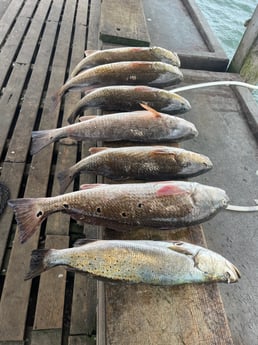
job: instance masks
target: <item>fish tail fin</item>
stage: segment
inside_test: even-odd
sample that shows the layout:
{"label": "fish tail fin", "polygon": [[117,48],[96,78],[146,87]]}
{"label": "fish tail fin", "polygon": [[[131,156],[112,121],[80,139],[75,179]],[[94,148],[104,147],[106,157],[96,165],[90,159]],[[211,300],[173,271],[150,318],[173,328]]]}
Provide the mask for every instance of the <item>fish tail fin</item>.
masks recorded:
{"label": "fish tail fin", "polygon": [[24,280],[27,280],[32,279],[37,276],[51,267],[50,265],[49,267],[46,258],[48,257],[51,250],[49,249],[37,249],[32,251],[31,256],[30,267],[29,272],[25,275]]}
{"label": "fish tail fin", "polygon": [[63,90],[63,86],[51,97],[53,104],[53,108],[50,110],[54,111],[60,103],[61,101],[61,99],[65,91]]}
{"label": "fish tail fin", "polygon": [[31,155],[33,155],[37,153],[42,150],[42,149],[56,140],[56,129],[50,129],[52,130],[33,131],[32,134],[32,142],[30,151]]}
{"label": "fish tail fin", "polygon": [[25,243],[34,233],[38,227],[46,217],[44,210],[40,206],[39,202],[32,198],[22,198],[20,199],[14,199],[8,201],[9,206],[12,207],[15,214],[16,221],[18,226],[19,234],[19,238],[21,243]]}
{"label": "fish tail fin", "polygon": [[67,119],[68,123],[70,124],[74,124],[77,116],[77,111],[75,110],[73,110],[70,114],[68,118]]}
{"label": "fish tail fin", "polygon": [[67,169],[58,173],[57,177],[59,181],[60,187],[60,194],[63,194],[67,188],[71,183],[74,177],[74,175],[71,169],[69,169],[71,168]]}

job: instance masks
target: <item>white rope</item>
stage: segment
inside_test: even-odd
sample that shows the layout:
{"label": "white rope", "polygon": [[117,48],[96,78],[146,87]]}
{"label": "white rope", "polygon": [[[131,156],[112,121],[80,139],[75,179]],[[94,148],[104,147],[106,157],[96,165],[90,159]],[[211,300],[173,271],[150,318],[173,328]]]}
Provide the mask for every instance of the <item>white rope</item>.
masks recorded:
{"label": "white rope", "polygon": [[253,212],[258,211],[258,206],[242,206],[232,205],[228,205],[226,208],[226,210],[232,211],[243,212]]}
{"label": "white rope", "polygon": [[183,91],[194,89],[202,88],[207,87],[221,85],[230,86],[230,85],[246,87],[254,90],[258,90],[258,86],[252,84],[236,81],[213,81],[215,82],[210,82],[195,84],[190,85],[177,88],[168,91],[172,93],[177,93]]}

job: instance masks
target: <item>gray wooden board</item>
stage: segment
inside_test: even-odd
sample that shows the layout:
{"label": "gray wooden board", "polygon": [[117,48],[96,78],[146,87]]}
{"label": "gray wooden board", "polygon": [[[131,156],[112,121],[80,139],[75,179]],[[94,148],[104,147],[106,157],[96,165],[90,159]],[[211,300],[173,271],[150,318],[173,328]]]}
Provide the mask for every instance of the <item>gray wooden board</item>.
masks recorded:
{"label": "gray wooden board", "polygon": [[22,0],[18,0],[16,1],[11,1],[8,6],[3,14],[3,7],[6,6],[6,2],[3,4],[1,4],[1,12],[0,31],[0,47],[3,43],[3,42],[7,35],[13,22],[15,21],[17,14],[20,10],[22,6],[24,1]]}
{"label": "gray wooden board", "polygon": [[[16,235],[12,249],[3,289],[0,307],[1,322],[0,329],[0,339],[11,341],[22,341],[24,335],[31,282],[24,282],[23,277],[29,266],[30,254],[31,250],[37,247],[39,233],[37,232],[27,243],[21,246]],[[25,161],[25,159],[30,141],[30,133],[34,122],[36,118],[45,78],[48,68],[48,62],[44,53],[40,56],[40,52],[44,52],[44,49],[51,49],[53,42],[47,36],[47,40],[42,40],[41,45],[29,83],[20,114],[18,124],[20,123],[20,129],[17,133],[17,137],[13,137],[7,155],[7,160],[13,163],[12,155],[12,151],[17,160]],[[26,187],[25,196],[44,196],[46,195],[50,166],[47,162],[47,157],[36,157],[32,160]],[[20,183],[18,178],[14,183]],[[18,150],[20,154],[16,156]],[[15,198],[17,194],[11,196]],[[19,305],[19,311],[16,310]],[[48,2],[44,2],[48,6]],[[53,26],[51,22],[49,26]],[[57,27],[56,22],[54,26]],[[20,115],[23,113],[24,117]]]}
{"label": "gray wooden board", "polygon": [[[75,341],[81,341],[81,339],[90,339],[87,337],[96,331],[96,316],[97,296],[96,290],[97,282],[94,280],[80,274],[75,274],[72,305],[70,332],[71,335],[81,334],[83,337]],[[98,35],[101,0],[99,0],[91,3],[89,15],[89,22],[87,42],[87,49],[98,49]],[[97,230],[95,226],[85,225],[84,228],[84,233],[87,238],[97,238]],[[80,175],[80,184],[85,183],[96,183],[96,176],[92,175]],[[82,142],[81,152],[82,158],[89,154],[88,150],[90,146],[95,146],[97,143],[90,143]],[[69,341],[73,339],[77,339],[74,335],[73,337],[69,337]],[[92,115],[93,110],[89,111]],[[85,338],[82,335],[85,334]],[[92,343],[92,338],[90,340]]]}
{"label": "gray wooden board", "polygon": [[145,17],[141,0],[133,0],[129,1],[125,0],[103,0],[101,6],[100,33],[100,39],[104,42],[135,46],[149,46],[150,40],[146,23]]}
{"label": "gray wooden board", "polygon": [[89,337],[85,335],[79,335],[75,336],[70,336],[68,340],[68,345],[94,345],[95,343],[95,339],[93,337]]}
{"label": "gray wooden board", "polygon": [[33,330],[31,341],[31,345],[57,345],[62,344],[62,329],[54,329],[54,330],[34,331]]}
{"label": "gray wooden board", "polygon": [[[34,321],[33,330],[60,329],[61,331],[63,324],[63,320],[65,292],[66,280],[66,270],[60,266],[48,271],[41,275],[39,288],[37,300],[37,304]],[[46,235],[45,248],[50,248],[61,249],[69,247],[69,236],[57,235]]]}
{"label": "gray wooden board", "polygon": [[162,0],[162,7],[159,0],[147,1],[149,0],[143,0],[144,10],[147,21],[147,25],[150,37],[151,46],[161,46],[178,53],[182,64],[182,68],[199,69],[204,69],[218,71],[225,71],[229,60],[222,49],[218,41],[212,32],[207,22],[193,0],[176,0],[172,1],[166,0]]}

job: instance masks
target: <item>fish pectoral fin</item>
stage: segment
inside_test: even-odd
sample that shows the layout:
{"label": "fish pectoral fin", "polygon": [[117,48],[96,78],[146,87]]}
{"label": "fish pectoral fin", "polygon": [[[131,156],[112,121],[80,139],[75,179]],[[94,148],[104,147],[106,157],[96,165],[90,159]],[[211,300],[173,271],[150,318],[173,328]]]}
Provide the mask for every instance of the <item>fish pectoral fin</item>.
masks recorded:
{"label": "fish pectoral fin", "polygon": [[84,54],[86,57],[91,55],[95,53],[97,51],[95,50],[86,50],[85,49]]}
{"label": "fish pectoral fin", "polygon": [[94,154],[108,149],[108,147],[91,147],[89,150],[90,154]]}
{"label": "fish pectoral fin", "polygon": [[92,239],[82,238],[77,240],[76,240],[73,245],[73,247],[77,247],[87,244],[98,241],[98,239]]}
{"label": "fish pectoral fin", "polygon": [[155,156],[156,155],[169,155],[170,157],[174,157],[175,159],[176,155],[174,152],[170,152],[164,148],[160,147],[156,146],[158,147],[153,147],[153,149],[151,153],[151,155]]}
{"label": "fish pectoral fin", "polygon": [[186,249],[182,247],[183,243],[184,242],[177,241],[173,241],[173,242],[168,248],[181,254],[192,256],[193,254],[193,253]]}

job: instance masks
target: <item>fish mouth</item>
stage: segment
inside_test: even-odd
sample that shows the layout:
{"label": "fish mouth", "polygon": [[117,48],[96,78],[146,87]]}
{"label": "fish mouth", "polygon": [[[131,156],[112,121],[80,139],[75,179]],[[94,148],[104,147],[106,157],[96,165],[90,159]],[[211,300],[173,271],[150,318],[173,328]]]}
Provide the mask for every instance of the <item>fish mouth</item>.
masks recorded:
{"label": "fish mouth", "polygon": [[226,279],[228,284],[237,282],[241,277],[241,276],[240,272],[236,266],[231,263],[227,261],[226,264],[227,268],[226,273]]}

